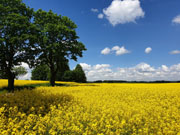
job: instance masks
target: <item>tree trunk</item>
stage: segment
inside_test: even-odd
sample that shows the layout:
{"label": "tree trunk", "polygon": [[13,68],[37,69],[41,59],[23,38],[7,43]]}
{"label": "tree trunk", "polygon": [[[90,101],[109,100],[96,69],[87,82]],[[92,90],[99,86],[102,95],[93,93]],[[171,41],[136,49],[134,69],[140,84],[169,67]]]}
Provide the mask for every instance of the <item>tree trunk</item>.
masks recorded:
{"label": "tree trunk", "polygon": [[14,73],[10,72],[8,74],[8,92],[14,92],[14,80],[15,76]]}
{"label": "tree trunk", "polygon": [[55,86],[56,74],[54,70],[52,69],[51,69],[50,82],[51,86],[55,87],[53,86]]}

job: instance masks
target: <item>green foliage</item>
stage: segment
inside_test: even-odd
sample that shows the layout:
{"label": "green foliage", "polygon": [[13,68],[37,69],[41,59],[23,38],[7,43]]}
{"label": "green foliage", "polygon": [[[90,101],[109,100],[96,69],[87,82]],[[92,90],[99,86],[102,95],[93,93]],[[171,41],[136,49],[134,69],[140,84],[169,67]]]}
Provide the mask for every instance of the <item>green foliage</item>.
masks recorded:
{"label": "green foliage", "polygon": [[[34,80],[49,80],[50,78],[50,71],[48,66],[46,65],[39,65],[35,67],[32,71],[32,75],[31,79]],[[68,61],[64,63],[61,63],[60,69],[58,71],[56,77],[56,81],[63,81],[63,78],[64,72],[70,70],[69,68]]]}
{"label": "green foliage", "polygon": [[31,79],[34,80],[48,80],[49,68],[47,65],[38,65],[40,66],[36,66],[32,71],[32,74]]}
{"label": "green foliage", "polygon": [[36,56],[35,54],[36,52],[36,46],[35,41],[36,43],[37,37],[36,35],[37,31],[35,25],[32,24],[31,21],[33,14],[33,9],[32,9],[28,7],[20,0],[1,0],[0,3],[0,71],[1,71],[7,75],[8,81],[9,90],[13,90],[14,86],[14,82],[15,74],[13,73],[13,69],[15,66],[19,66],[22,62],[33,64],[33,62]]}
{"label": "green foliage", "polygon": [[0,79],[8,79],[7,76],[8,75],[4,75],[6,74],[2,71],[0,71]]}
{"label": "green foliage", "polygon": [[44,11],[40,9],[35,14],[35,18],[34,22],[37,27],[38,29],[39,27],[39,42],[38,44],[41,52],[38,59],[39,62],[44,63],[48,65],[50,69],[50,82],[52,86],[54,86],[57,73],[60,68],[61,63],[67,61],[67,58],[74,59],[72,60],[77,60],[77,56],[82,57],[82,51],[86,50],[85,46],[80,42],[78,41],[78,37],[75,30],[77,27],[74,22],[73,22],[67,17],[61,16],[54,13],[50,10],[49,12]]}
{"label": "green foliage", "polygon": [[82,57],[82,52],[87,49],[82,43],[78,41],[79,38],[76,33],[75,29],[77,28],[76,24],[67,17],[61,16],[56,14],[51,11],[47,12],[40,9],[36,13],[32,9],[28,7],[20,0],[1,0],[0,3],[0,65],[0,76],[7,76],[8,80],[8,85],[9,91],[13,91],[14,87],[14,80],[17,75],[14,71],[14,67],[19,66],[23,62],[27,63],[31,67],[35,66],[39,64],[47,64],[50,70],[50,82],[53,87],[55,84],[55,80],[57,76],[58,72],[61,73],[57,78],[61,80],[63,78],[59,78],[65,70],[66,68],[61,66],[69,60],[67,59],[72,59],[76,61],[78,57]]}
{"label": "green foliage", "polygon": [[68,61],[63,61],[65,62],[61,62],[60,65],[59,69],[56,76],[56,81],[64,81],[63,78],[63,76],[66,71],[70,71],[70,70],[69,66]]}
{"label": "green foliage", "polygon": [[64,73],[63,80],[66,81],[75,82],[76,78],[76,72],[74,71],[67,71]]}
{"label": "green foliage", "polygon": [[82,82],[82,83],[86,82],[86,77],[84,72],[80,64],[77,64],[76,68],[74,70],[76,77],[75,78],[75,82]]}
{"label": "green foliage", "polygon": [[63,80],[66,81],[78,82],[85,83],[86,81],[86,77],[84,72],[80,64],[78,64],[75,69],[71,71],[67,71],[64,73]]}

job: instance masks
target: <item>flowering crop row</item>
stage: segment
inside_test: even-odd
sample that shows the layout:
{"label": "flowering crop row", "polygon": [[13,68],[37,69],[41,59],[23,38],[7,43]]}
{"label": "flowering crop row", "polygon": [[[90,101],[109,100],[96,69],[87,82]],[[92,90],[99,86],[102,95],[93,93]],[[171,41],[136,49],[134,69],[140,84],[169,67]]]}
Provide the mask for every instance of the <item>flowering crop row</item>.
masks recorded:
{"label": "flowering crop row", "polygon": [[[180,133],[180,84],[172,83],[174,84],[83,84],[67,83],[69,84],[73,84],[72,86],[52,87],[39,87],[33,90],[24,90],[9,94],[0,94],[0,134],[55,134],[62,134],[77,135],[81,134],[88,135],[97,134],[101,135],[106,134],[110,135],[123,134],[129,135],[134,134],[148,135],[149,134],[161,135],[168,134],[173,135]],[[23,81],[16,81],[20,84],[37,83],[39,82]],[[2,83],[1,82],[6,80],[0,80],[0,88]],[[66,82],[58,82],[62,84]]]}

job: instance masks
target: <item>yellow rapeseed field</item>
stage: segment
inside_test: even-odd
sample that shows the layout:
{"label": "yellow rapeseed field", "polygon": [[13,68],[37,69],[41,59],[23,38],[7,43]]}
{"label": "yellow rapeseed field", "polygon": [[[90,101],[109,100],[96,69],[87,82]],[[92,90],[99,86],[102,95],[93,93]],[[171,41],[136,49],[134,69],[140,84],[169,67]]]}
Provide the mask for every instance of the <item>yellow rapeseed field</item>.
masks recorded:
{"label": "yellow rapeseed field", "polygon": [[[52,87],[46,87],[42,86],[38,87],[33,90],[29,90],[25,89],[14,93],[0,93],[0,134],[4,135],[9,134],[22,134],[33,135],[37,134],[54,135],[58,134],[81,135],[97,135],[95,134],[104,135],[120,135],[118,134],[127,135],[135,134],[146,135],[173,135],[180,134],[180,84],[175,83],[165,84],[83,84],[59,82],[70,86]],[[23,85],[41,83],[38,81],[15,81],[16,85]],[[3,87],[7,85],[7,80],[0,80],[0,87]],[[48,82],[40,82],[44,84]]]}

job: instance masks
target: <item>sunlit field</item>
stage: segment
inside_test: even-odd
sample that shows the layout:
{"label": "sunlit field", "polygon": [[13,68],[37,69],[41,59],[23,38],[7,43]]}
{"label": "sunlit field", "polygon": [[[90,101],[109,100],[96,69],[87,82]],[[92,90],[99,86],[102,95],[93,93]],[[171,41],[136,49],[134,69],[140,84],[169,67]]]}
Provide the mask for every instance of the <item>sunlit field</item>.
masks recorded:
{"label": "sunlit field", "polygon": [[[61,134],[78,135],[82,134],[86,135],[104,134],[108,135],[125,134],[125,135],[136,134],[146,135],[147,134],[162,135],[166,134],[171,135],[180,133],[180,84],[173,83],[167,84],[94,84],[90,83],[84,84],[72,83],[58,82],[61,86],[52,87],[46,86],[39,86],[30,90],[26,89],[9,93],[5,92],[0,94],[0,134],[6,135],[7,134]],[[21,85],[46,83],[48,82],[32,81],[16,81],[15,85]],[[7,86],[7,80],[0,80],[0,88]]]}

